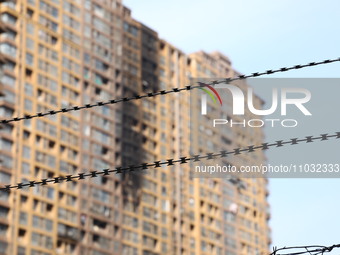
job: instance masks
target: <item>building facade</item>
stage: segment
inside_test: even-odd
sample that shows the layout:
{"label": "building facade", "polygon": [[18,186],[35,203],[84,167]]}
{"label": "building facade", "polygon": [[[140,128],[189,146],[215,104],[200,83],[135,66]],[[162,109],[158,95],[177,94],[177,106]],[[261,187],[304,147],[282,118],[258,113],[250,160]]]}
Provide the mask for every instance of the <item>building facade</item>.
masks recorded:
{"label": "building facade", "polygon": [[[69,254],[96,255],[122,254],[127,255],[183,254],[266,254],[270,240],[268,222],[267,179],[243,179],[246,188],[241,191],[228,179],[190,178],[190,164],[150,169],[144,172],[112,175],[74,182],[70,182],[0,193],[0,254],[35,255]],[[1,1],[0,6],[0,118],[8,118],[63,108],[72,105],[83,105],[89,103],[171,89],[188,85],[191,77],[233,77],[235,73],[229,60],[221,54],[200,52],[188,55],[157,36],[157,32],[132,18],[131,11],[116,0],[27,0]],[[197,130],[192,129],[190,117],[190,92],[182,92],[163,96],[151,97],[115,105],[109,105],[3,125],[0,134],[1,163],[0,168],[0,185],[98,170],[120,165],[125,166],[213,151],[215,140],[208,144],[206,134],[200,134],[200,140],[191,138]],[[239,128],[232,136],[225,134],[226,148],[237,147],[262,142],[263,136],[261,130],[255,135]],[[256,163],[266,160],[260,151],[256,156],[243,156],[242,161]],[[237,213],[229,208],[236,203]],[[246,82],[241,87],[246,88]]]}
{"label": "building facade", "polygon": [[[270,241],[270,231],[268,223],[270,217],[267,199],[268,194],[266,178],[239,178],[242,176],[232,176],[232,178],[202,178],[194,180],[196,190],[198,195],[195,199],[196,223],[200,228],[200,233],[196,239],[200,242],[198,251],[207,251],[203,254],[214,254],[214,250],[221,250],[217,254],[267,254]],[[262,128],[249,128],[239,125],[217,129],[212,128],[210,114],[204,115],[199,114],[198,118],[191,121],[192,144],[191,148],[194,154],[198,154],[210,152],[217,152],[223,150],[232,151],[236,148],[246,148],[252,144],[261,144],[264,138]],[[209,79],[231,78],[240,75],[232,67],[230,60],[219,52],[207,53],[202,51],[189,55],[189,71],[191,77]],[[224,166],[231,165],[238,167],[242,165],[258,165],[266,161],[263,151],[256,151],[251,153],[232,155],[214,162]],[[217,106],[212,101],[208,101],[208,108],[217,111],[218,115],[230,121],[231,117],[236,123],[242,123],[242,119],[232,114],[232,98],[221,94],[223,102],[223,107]],[[245,81],[239,81],[235,84],[245,93],[248,86]],[[254,106],[259,109],[263,103],[260,98],[254,97]],[[195,106],[191,105],[192,111],[201,111],[199,103]],[[245,115],[247,119],[255,118],[248,110]],[[198,98],[193,98],[192,103],[199,102]],[[198,116],[192,113],[192,119]],[[213,236],[220,238],[211,238]]]}

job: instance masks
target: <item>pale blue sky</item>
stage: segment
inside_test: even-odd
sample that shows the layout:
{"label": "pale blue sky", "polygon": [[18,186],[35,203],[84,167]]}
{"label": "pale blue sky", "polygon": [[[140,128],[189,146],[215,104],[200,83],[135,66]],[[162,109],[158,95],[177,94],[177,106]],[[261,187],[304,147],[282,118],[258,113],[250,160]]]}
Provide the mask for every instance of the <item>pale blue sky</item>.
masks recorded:
{"label": "pale blue sky", "polygon": [[[237,70],[246,74],[259,71],[332,58],[340,57],[340,1],[336,0],[287,0],[283,1],[263,0],[174,0],[170,1],[148,0],[125,0],[124,3],[131,8],[134,17],[159,32],[159,35],[187,53],[200,50],[211,51],[218,50],[229,56]],[[270,183],[272,214],[271,226],[273,230],[273,245],[280,246],[340,243],[339,233],[340,225],[340,205],[339,201],[340,189],[340,179],[271,179]],[[337,63],[274,75],[270,77],[339,77],[340,64]],[[321,154],[328,145],[323,145],[322,149],[310,147],[313,155]],[[325,132],[338,130],[339,126],[324,125]],[[277,157],[277,153],[268,151],[268,157]],[[329,146],[338,149],[338,144],[330,141]],[[340,161],[333,153],[333,159]]]}

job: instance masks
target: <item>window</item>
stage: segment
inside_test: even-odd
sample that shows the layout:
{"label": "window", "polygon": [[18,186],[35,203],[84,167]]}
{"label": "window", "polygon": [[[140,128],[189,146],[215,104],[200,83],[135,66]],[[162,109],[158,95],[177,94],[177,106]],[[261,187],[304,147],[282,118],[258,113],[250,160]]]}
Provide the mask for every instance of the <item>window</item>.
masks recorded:
{"label": "window", "polygon": [[28,96],[33,96],[33,88],[31,84],[26,82],[25,85],[25,95]]}
{"label": "window", "polygon": [[201,250],[204,252],[208,251],[207,250],[207,245],[205,241],[201,241]]}
{"label": "window", "polygon": [[1,172],[0,173],[0,182],[5,183],[10,183],[11,179],[11,175],[7,173]]}
{"label": "window", "polygon": [[22,162],[22,166],[21,170],[22,174],[29,175],[30,173],[30,164],[25,162]]}
{"label": "window", "polygon": [[78,64],[71,60],[65,57],[63,57],[62,61],[63,67],[74,72],[79,73],[80,73],[80,68],[79,64]]}
{"label": "window", "polygon": [[23,157],[27,159],[30,159],[31,155],[30,156],[31,152],[30,147],[24,146],[23,147]]}
{"label": "window", "polygon": [[49,4],[44,1],[40,0],[40,10],[42,10],[49,14],[55,18],[59,17],[58,16],[58,9]]}
{"label": "window", "polygon": [[108,80],[102,76],[96,73],[94,73],[94,82],[99,85],[107,84]]}
{"label": "window", "polygon": [[[89,12],[85,12],[85,17],[84,18],[86,23],[91,23],[91,14]],[[91,5],[90,1],[89,4]],[[86,7],[86,2],[85,5]],[[87,1],[89,0],[85,0]]]}
{"label": "window", "polygon": [[236,218],[234,214],[228,211],[224,211],[224,212],[223,216],[225,221],[230,222],[235,222]]}
{"label": "window", "polygon": [[95,59],[95,67],[98,71],[99,70],[103,72],[106,72],[109,68],[109,66],[103,62],[97,59]]}
{"label": "window", "polygon": [[71,195],[67,195],[66,198],[66,204],[70,206],[75,206],[77,201],[77,198]]}
{"label": "window", "polygon": [[26,32],[31,35],[34,35],[34,25],[31,23],[27,23],[26,28]]}
{"label": "window", "polygon": [[3,133],[11,135],[13,130],[13,126],[6,124],[2,126],[2,131]]}
{"label": "window", "polygon": [[75,34],[71,31],[66,29],[63,29],[63,36],[67,39],[71,41],[76,44],[80,44],[81,43],[80,38],[79,36]]}
{"label": "window", "polygon": [[100,107],[102,108],[101,111],[102,114],[108,116],[111,114],[111,109],[109,107],[105,106],[104,107]]}
{"label": "window", "polygon": [[10,56],[12,57],[16,57],[16,47],[13,46],[7,43],[0,43],[0,52]]}
{"label": "window", "polygon": [[39,39],[47,43],[54,45],[57,43],[57,38],[51,35],[45,31],[43,30],[39,30]]}
{"label": "window", "polygon": [[26,64],[32,66],[33,64],[34,58],[32,54],[28,53],[26,53]]}
{"label": "window", "polygon": [[58,72],[58,68],[55,66],[43,60],[39,59],[39,69],[44,71],[52,75],[57,76]]}
{"label": "window", "polygon": [[23,212],[20,212],[20,214],[19,223],[23,225],[27,225],[27,213]]}
{"label": "window", "polygon": [[92,164],[93,168],[98,169],[102,169],[109,168],[109,164],[105,161],[101,159],[95,158],[94,158],[92,162]]}
{"label": "window", "polygon": [[109,12],[105,9],[97,4],[94,3],[93,6],[95,16],[96,14],[99,17],[106,19],[107,21],[111,21],[111,17]]}
{"label": "window", "polygon": [[47,196],[49,199],[53,199],[54,197],[54,189],[49,187],[47,189]]}
{"label": "window", "polygon": [[128,215],[124,215],[123,218],[123,224],[134,228],[138,228],[138,219],[134,217]]}
{"label": "window", "polygon": [[67,83],[76,87],[80,86],[79,85],[79,79],[73,75],[67,72],[63,71],[62,76],[62,81],[65,83]]}
{"label": "window", "polygon": [[122,254],[123,255],[137,255],[139,254],[137,248],[132,247],[127,245],[123,245]]}
{"label": "window", "polygon": [[94,17],[93,20],[93,24],[96,28],[97,29],[102,32],[105,33],[109,34],[110,32],[110,26],[108,25],[104,22],[98,18],[96,17]]}
{"label": "window", "polygon": [[[13,143],[9,140],[2,138],[0,141],[0,148],[1,150],[10,151],[12,150],[12,147]],[[1,178],[0,180],[1,182]]]}
{"label": "window", "polygon": [[58,54],[57,52],[53,50],[48,48],[41,44],[39,44],[39,54],[46,57],[47,58],[54,61],[58,61]]}
{"label": "window", "polygon": [[18,247],[18,251],[17,255],[25,255],[26,254],[26,250],[25,247],[18,246],[20,247]]}
{"label": "window", "polygon": [[[5,167],[8,168],[12,168],[13,164],[13,159],[11,157],[4,155],[2,155],[0,159],[1,161],[0,160],[0,165]],[[6,193],[8,193],[7,191]]]}
{"label": "window", "polygon": [[76,20],[69,16],[65,14],[63,16],[63,23],[68,26],[76,30],[79,30],[80,26],[80,23]]}
{"label": "window", "polygon": [[91,1],[89,0],[85,0],[84,7],[85,5],[85,8],[89,10],[90,8],[91,10]]}
{"label": "window", "polygon": [[[53,91],[57,91],[57,83],[56,81],[49,78],[43,75],[39,74],[38,77],[38,81],[39,85],[43,85],[42,86],[49,89]],[[33,95],[33,90],[31,85],[31,87],[32,93]],[[25,86],[25,90],[26,92],[26,88]]]}
{"label": "window", "polygon": [[135,28],[137,27],[131,25],[126,22],[124,22],[124,30],[132,35],[136,37],[138,34],[138,28]]}
{"label": "window", "polygon": [[6,236],[8,228],[8,226],[3,224],[0,224],[0,236]]}
{"label": "window", "polygon": [[99,32],[100,31],[93,30],[92,32],[92,36],[96,38],[96,42],[103,45],[104,46],[108,48],[111,48],[112,46],[112,42],[109,38],[109,37],[106,36]]}
{"label": "window", "polygon": [[123,229],[122,234],[122,238],[125,240],[132,242],[137,243],[139,242],[138,233],[128,230]]}
{"label": "window", "polygon": [[[38,95],[37,97],[38,101],[47,103],[52,105],[56,105],[57,104],[57,100],[56,96],[53,95],[45,91],[39,89],[38,91]],[[44,106],[41,106],[39,103],[38,105],[38,111],[45,111]],[[51,118],[50,120],[52,120]]]}
{"label": "window", "polygon": [[15,85],[16,79],[13,77],[6,74],[2,76],[0,80],[2,84],[12,87],[16,86]]}
{"label": "window", "polygon": [[167,191],[166,187],[162,187],[162,195],[165,196],[167,195]]}
{"label": "window", "polygon": [[10,24],[14,26],[16,25],[16,21],[17,21],[16,17],[8,13],[5,13],[0,16],[1,18],[1,22],[2,20],[5,24],[6,23]]}
{"label": "window", "polygon": [[55,168],[56,164],[56,160],[54,156],[46,154],[47,153],[43,153],[39,151],[36,151],[36,159],[37,161],[45,164],[51,167],[51,168]]}
{"label": "window", "polygon": [[158,226],[152,223],[145,221],[143,221],[143,229],[146,233],[147,232],[157,235],[158,233]]}
{"label": "window", "polygon": [[32,232],[31,241],[32,244],[36,246],[42,246],[48,249],[52,249],[53,247],[52,238],[48,236],[34,232]]}
{"label": "window", "polygon": [[12,117],[14,111],[12,109],[5,107],[0,107],[0,116],[7,117]]}
{"label": "window", "polygon": [[26,48],[28,48],[28,49],[33,51],[34,49],[34,41],[31,39],[27,37],[26,40]]}
{"label": "window", "polygon": [[66,53],[71,56],[78,59],[80,58],[80,53],[78,49],[65,42],[63,42],[63,52]]}
{"label": "window", "polygon": [[72,222],[76,222],[77,218],[76,213],[66,209],[60,207],[58,210],[58,216],[61,220],[62,219]]}
{"label": "window", "polygon": [[108,192],[94,188],[92,190],[92,197],[100,201],[105,203],[109,203],[110,201],[110,194]]}
{"label": "window", "polygon": [[161,65],[165,65],[165,57],[164,56],[160,56],[159,58],[159,62]]}
{"label": "window", "polygon": [[108,146],[111,142],[111,136],[101,131],[94,129],[93,128],[92,135],[93,139],[94,139],[99,142],[101,143],[108,144]]}
{"label": "window", "polygon": [[72,173],[74,173],[77,169],[78,168],[74,165],[65,161],[61,160],[60,161],[60,171],[71,174]]}
{"label": "window", "polygon": [[67,1],[63,1],[63,9],[68,12],[74,14],[72,15],[79,16],[80,14],[80,9],[71,3]]}
{"label": "window", "polygon": [[41,217],[34,215],[33,216],[33,227],[35,228],[44,230],[48,231],[52,231],[53,229],[53,222],[49,219]]}
{"label": "window", "polygon": [[6,70],[13,72],[15,68],[15,63],[11,61],[6,61],[5,64],[2,65],[2,67],[5,71]]}
{"label": "window", "polygon": [[160,76],[163,77],[165,77],[165,70],[164,69],[160,69],[159,73],[160,71]]}
{"label": "window", "polygon": [[55,22],[41,15],[39,17],[39,23],[49,29],[55,32],[58,32],[58,24]]}
{"label": "window", "polygon": [[87,26],[85,27],[84,28],[84,35],[87,37],[91,37],[91,28]]}
{"label": "window", "polygon": [[[92,119],[93,123],[96,123],[96,126],[100,127],[108,131],[112,130],[111,129],[111,125],[110,121],[97,115],[93,114],[93,118]],[[103,97],[103,101],[104,99],[105,98],[107,97]]]}

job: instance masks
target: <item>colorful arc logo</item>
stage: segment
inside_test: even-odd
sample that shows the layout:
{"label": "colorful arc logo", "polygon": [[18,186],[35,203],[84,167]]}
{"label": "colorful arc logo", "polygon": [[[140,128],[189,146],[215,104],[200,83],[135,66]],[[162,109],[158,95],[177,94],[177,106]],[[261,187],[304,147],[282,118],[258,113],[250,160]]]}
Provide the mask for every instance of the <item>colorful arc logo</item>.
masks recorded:
{"label": "colorful arc logo", "polygon": [[[219,94],[212,86],[205,84],[200,83],[205,87],[206,87],[206,88],[201,88],[203,87],[199,88],[204,91],[204,92],[208,94],[215,104],[216,103],[217,103],[216,97],[217,98],[221,106],[222,106],[222,102],[221,98]],[[205,89],[207,88],[208,88],[209,89]]]}

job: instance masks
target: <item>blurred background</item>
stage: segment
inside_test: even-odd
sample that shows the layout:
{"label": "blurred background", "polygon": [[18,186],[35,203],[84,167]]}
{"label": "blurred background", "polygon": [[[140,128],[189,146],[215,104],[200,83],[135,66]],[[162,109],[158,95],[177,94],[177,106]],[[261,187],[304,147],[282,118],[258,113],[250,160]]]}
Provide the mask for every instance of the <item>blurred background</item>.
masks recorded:
{"label": "blurred background", "polygon": [[[339,122],[336,103],[339,89],[333,85],[330,96],[322,86],[314,88],[321,101],[316,101],[313,106],[320,113],[327,111],[322,120],[312,125],[284,133],[271,129],[228,129],[215,133],[207,126],[204,118],[190,119],[190,92],[170,93],[165,96],[151,96],[122,103],[100,103],[108,100],[147,94],[187,86],[192,78],[204,78],[229,77],[339,57],[340,37],[338,31],[340,5],[338,1],[295,1],[275,2],[267,0],[224,1],[220,0],[198,1],[74,0],[0,0],[0,114],[1,120],[98,102],[97,106],[78,111],[76,107],[69,112],[2,123],[0,133],[0,186],[37,180],[76,175],[72,181],[60,180],[60,184],[29,187],[0,191],[0,254],[35,255],[109,255],[113,254],[136,255],[155,255],[162,254],[205,255],[268,254],[272,247],[319,244],[330,245],[338,242],[337,238],[339,206],[337,202],[340,187],[338,179],[251,178],[190,178],[190,165],[167,162],[168,166],[155,164],[146,171],[125,171],[121,173],[106,175],[99,173],[95,176],[79,181],[76,174],[122,166],[140,169],[143,163],[180,158],[192,154],[204,154],[220,148],[227,150],[279,139],[336,132]],[[238,165],[242,164],[279,163],[284,160],[338,163],[337,144],[337,140],[289,148],[281,148],[229,157],[224,163]],[[272,75],[276,78],[337,78],[340,63],[324,65]],[[270,101],[269,92],[261,85],[242,80],[240,87],[245,90],[251,84],[255,89],[257,106]]]}

